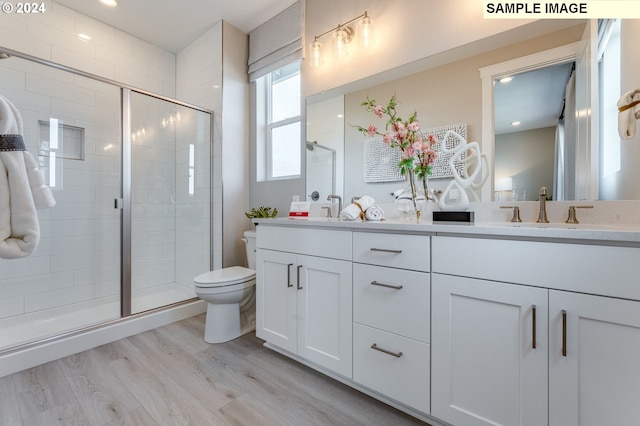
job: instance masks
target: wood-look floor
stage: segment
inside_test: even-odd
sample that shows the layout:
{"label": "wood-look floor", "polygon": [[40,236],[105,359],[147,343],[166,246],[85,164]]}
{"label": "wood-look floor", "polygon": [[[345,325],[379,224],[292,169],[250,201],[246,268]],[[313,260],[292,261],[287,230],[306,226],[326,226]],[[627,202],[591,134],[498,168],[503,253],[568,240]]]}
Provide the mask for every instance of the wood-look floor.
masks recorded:
{"label": "wood-look floor", "polygon": [[413,418],[262,346],[263,342],[252,333],[228,343],[213,345],[203,342],[204,314],[191,318],[17,373],[0,379],[0,426],[21,425],[196,425],[398,425],[425,424]]}

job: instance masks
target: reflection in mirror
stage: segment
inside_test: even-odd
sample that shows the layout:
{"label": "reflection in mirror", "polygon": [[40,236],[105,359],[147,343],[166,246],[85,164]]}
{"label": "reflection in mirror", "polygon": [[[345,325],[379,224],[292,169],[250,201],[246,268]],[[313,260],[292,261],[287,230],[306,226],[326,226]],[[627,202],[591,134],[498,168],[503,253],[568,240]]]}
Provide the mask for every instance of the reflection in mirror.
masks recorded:
{"label": "reflection in mirror", "polygon": [[574,186],[569,183],[574,181],[575,170],[567,160],[573,156],[576,144],[575,119],[575,63],[571,61],[499,78],[494,81],[495,187],[496,199],[502,201],[537,200],[539,188],[543,186],[549,188],[552,200],[575,199]]}
{"label": "reflection in mirror", "polygon": [[329,194],[335,194],[336,170],[336,150],[320,145],[315,141],[306,143],[306,178],[307,192],[311,197],[311,201],[321,201],[326,200]]}
{"label": "reflection in mirror", "polygon": [[[389,71],[397,71],[399,75],[375,75],[339,88],[329,88],[324,92],[307,98],[308,141],[315,141],[336,150],[336,192],[346,198],[362,194],[365,188],[352,186],[363,182],[353,161],[361,161],[361,152],[353,153],[345,170],[345,151],[355,149],[361,144],[351,143],[345,148],[342,141],[352,130],[340,120],[333,120],[339,114],[329,107],[329,112],[320,112],[322,102],[331,103],[328,96],[336,96],[333,101],[347,117],[352,113],[343,104],[350,105],[350,95],[358,90],[355,109],[362,110],[357,106],[367,94],[382,99],[395,93],[410,107],[418,108],[422,120],[431,120],[440,115],[431,125],[437,126],[457,122],[467,122],[470,133],[469,140],[479,140],[483,151],[489,155],[491,166],[495,163],[493,156],[493,82],[497,76],[490,76],[487,89],[484,81],[479,81],[478,70],[514,58],[533,55],[538,52],[580,41],[585,32],[585,23],[573,22],[565,27],[538,35],[536,39],[513,44],[513,31],[506,32],[511,42],[492,46],[497,50],[477,49],[466,50],[463,56],[456,56],[453,51],[447,53],[449,59],[438,62],[432,72],[421,74],[425,68],[422,64],[412,67],[412,72],[405,72],[407,65]],[[600,88],[591,87],[592,75],[584,86],[592,92],[599,92],[599,105],[591,105],[591,113],[600,120],[600,134],[591,133],[591,146],[588,153],[581,150],[580,155],[590,154],[591,158],[582,157],[580,163],[567,165],[576,168],[583,193],[576,195],[576,199],[596,199],[619,200],[640,199],[640,169],[637,165],[640,158],[640,131],[632,141],[621,141],[617,135],[617,99],[626,91],[640,88],[640,60],[635,53],[635,34],[640,34],[640,20],[623,20],[619,35],[609,37],[609,45],[600,58],[585,58],[586,64],[578,62],[578,52],[550,62],[538,61],[536,66],[511,66],[510,73],[522,73],[555,64],[570,64],[576,62],[577,78],[581,67],[592,67],[600,60]],[[527,199],[533,199],[539,190],[537,182],[527,190],[524,183],[515,183],[519,199],[523,198],[525,189]],[[424,76],[409,90],[399,94],[400,81],[414,74]],[[492,177],[483,189],[482,200],[487,201],[499,198],[492,190],[496,182]],[[388,192],[367,187],[365,192],[378,197],[381,202],[387,202]],[[315,133],[318,126],[333,132],[330,143]],[[463,99],[454,110],[444,111],[452,99]],[[560,108],[556,103],[550,108],[557,120]],[[349,118],[353,123],[366,123],[368,118]],[[582,122],[580,129],[583,134],[591,131]],[[344,175],[352,174],[345,188]],[[513,195],[508,191],[502,194],[504,199]],[[421,105],[417,97],[421,95],[426,105]],[[453,68],[445,65],[457,60]],[[578,116],[581,121],[585,115],[584,111]],[[486,109],[485,102],[489,102],[490,110]],[[594,43],[588,39],[582,44]],[[431,58],[424,59],[431,64]],[[553,176],[553,169],[547,176]],[[434,181],[434,188],[440,182]]]}
{"label": "reflection in mirror", "polygon": [[[307,141],[306,145],[307,173],[306,191],[307,199],[311,201],[326,202],[327,196],[331,194],[343,196],[344,181],[342,172],[338,172],[344,170],[344,96],[338,96],[323,100],[307,104]],[[318,191],[317,200],[309,199],[313,192]]]}

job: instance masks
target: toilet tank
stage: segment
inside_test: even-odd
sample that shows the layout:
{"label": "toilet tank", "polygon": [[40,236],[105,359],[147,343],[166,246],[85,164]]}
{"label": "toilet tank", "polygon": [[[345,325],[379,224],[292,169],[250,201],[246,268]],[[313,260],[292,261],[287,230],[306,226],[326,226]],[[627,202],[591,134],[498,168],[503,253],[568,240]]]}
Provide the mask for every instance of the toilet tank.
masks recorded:
{"label": "toilet tank", "polygon": [[256,268],[256,231],[245,231],[243,241],[245,242],[246,246],[247,259],[248,263],[248,268],[255,270]]}

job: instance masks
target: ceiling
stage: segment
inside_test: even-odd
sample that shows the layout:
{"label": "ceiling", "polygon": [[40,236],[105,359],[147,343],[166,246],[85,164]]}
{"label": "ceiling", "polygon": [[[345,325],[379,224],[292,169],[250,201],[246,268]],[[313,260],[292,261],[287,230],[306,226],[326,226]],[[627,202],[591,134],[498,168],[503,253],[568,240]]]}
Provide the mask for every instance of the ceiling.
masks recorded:
{"label": "ceiling", "polygon": [[[495,134],[501,134],[534,129],[555,126],[562,111],[566,84],[569,78],[573,63],[565,63],[522,73],[513,76],[513,80],[505,84],[496,82],[494,91],[495,117]],[[521,121],[519,126],[512,126],[512,121]]]}
{"label": "ceiling", "polygon": [[246,33],[254,29],[293,4],[297,0],[118,0],[119,5],[114,8],[104,6],[97,0],[55,0],[55,2],[158,46],[175,53],[181,50],[220,20],[224,20]]}

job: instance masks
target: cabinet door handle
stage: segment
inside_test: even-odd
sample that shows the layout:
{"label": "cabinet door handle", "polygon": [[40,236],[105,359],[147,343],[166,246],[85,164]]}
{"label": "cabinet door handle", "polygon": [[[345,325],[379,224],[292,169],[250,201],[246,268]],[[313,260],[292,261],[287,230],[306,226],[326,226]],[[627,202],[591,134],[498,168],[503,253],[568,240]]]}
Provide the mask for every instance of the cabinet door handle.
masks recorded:
{"label": "cabinet door handle", "polygon": [[536,305],[532,305],[532,348],[536,350]]}
{"label": "cabinet door handle", "polygon": [[401,285],[397,285],[382,283],[376,281],[372,281],[370,284],[375,286],[379,286],[389,288],[400,290],[404,287]]}
{"label": "cabinet door handle", "polygon": [[567,318],[567,314],[566,310],[562,310],[561,312],[562,316],[562,356],[565,357],[567,356],[567,341],[566,343],[567,335],[567,324],[566,326]]}
{"label": "cabinet door handle", "polygon": [[370,251],[381,252],[393,253],[397,254],[402,253],[402,250],[389,249],[371,248],[370,247]]}
{"label": "cabinet door handle", "polygon": [[372,350],[373,349],[384,353],[398,358],[402,356],[404,354],[401,352],[395,352],[382,348],[378,347],[376,343],[373,343],[371,346]]}
{"label": "cabinet door handle", "polygon": [[302,287],[300,283],[300,271],[303,266],[304,265],[298,265],[297,268],[297,289],[300,290],[302,289]]}
{"label": "cabinet door handle", "polygon": [[289,263],[287,266],[287,287],[293,287],[293,285],[291,282],[291,266],[293,266],[293,263]]}

